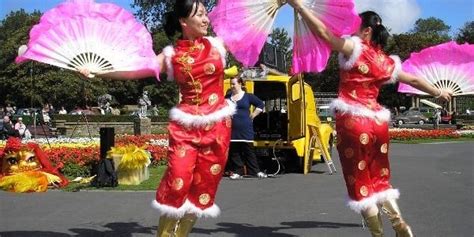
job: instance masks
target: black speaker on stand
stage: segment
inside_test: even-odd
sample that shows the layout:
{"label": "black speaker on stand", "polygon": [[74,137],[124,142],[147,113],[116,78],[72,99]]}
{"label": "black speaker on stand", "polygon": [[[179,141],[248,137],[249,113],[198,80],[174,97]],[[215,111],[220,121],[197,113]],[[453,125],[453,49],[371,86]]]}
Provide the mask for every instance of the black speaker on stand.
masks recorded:
{"label": "black speaker on stand", "polygon": [[104,128],[100,128],[100,157],[101,159],[105,159],[108,151],[110,150],[110,148],[114,146],[115,141],[114,136],[115,136],[114,132],[114,128],[106,127]]}
{"label": "black speaker on stand", "polygon": [[110,149],[110,148],[114,146],[114,128],[100,128],[100,160],[93,172],[96,176],[91,182],[91,185],[97,187],[116,187],[118,184],[118,179],[117,175],[115,171],[114,163],[112,159],[106,159],[107,153]]}

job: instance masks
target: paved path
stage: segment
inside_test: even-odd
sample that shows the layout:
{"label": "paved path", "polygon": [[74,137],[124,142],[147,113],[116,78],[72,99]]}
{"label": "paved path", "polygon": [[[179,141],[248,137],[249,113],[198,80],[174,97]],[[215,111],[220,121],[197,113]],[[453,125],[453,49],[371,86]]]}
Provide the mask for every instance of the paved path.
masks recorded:
{"label": "paved path", "polygon": [[[191,235],[197,237],[291,237],[300,236],[311,237],[320,236],[349,237],[369,236],[368,232],[362,229],[359,216],[344,206],[345,198],[345,190],[341,174],[328,175],[324,165],[319,164],[313,167],[313,173],[305,176],[300,174],[288,174],[263,180],[223,180],[218,195],[218,204],[223,211],[219,219],[208,219],[198,222]],[[391,148],[392,173],[393,185],[401,190],[400,203],[404,216],[411,225],[418,237],[470,237],[474,236],[473,165],[474,142],[433,144],[393,144]],[[28,194],[17,194],[0,192],[0,237],[18,236],[51,237],[76,236],[86,237],[93,236],[154,236],[158,215],[149,205],[155,192],[125,192],[83,191],[75,193],[58,191],[50,191],[46,193]],[[385,224],[386,236],[395,236],[387,221]],[[340,170],[338,159],[335,154],[336,167]]]}

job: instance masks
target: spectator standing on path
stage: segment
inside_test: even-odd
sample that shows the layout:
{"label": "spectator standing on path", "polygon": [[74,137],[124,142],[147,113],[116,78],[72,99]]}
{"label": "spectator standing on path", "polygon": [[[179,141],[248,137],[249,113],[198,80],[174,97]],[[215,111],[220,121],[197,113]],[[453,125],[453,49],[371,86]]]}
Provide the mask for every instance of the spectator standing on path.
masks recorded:
{"label": "spectator standing on path", "polygon": [[[233,179],[239,179],[243,177],[244,171],[244,166],[246,166],[248,174],[260,178],[267,178],[266,174],[260,171],[259,165],[254,150],[253,142],[254,138],[253,119],[263,111],[264,107],[264,103],[256,96],[245,91],[243,78],[233,78],[231,81],[231,93],[225,97],[229,99],[236,105],[237,111],[232,117],[232,127],[231,140],[228,163],[227,165],[231,173],[230,178]],[[256,107],[254,111],[250,114],[250,107],[252,106]]]}
{"label": "spectator standing on path", "polygon": [[439,129],[439,125],[441,121],[441,111],[438,107],[435,111],[433,121],[434,129]]}
{"label": "spectator standing on path", "polygon": [[334,35],[323,22],[316,17],[300,0],[288,0],[289,4],[298,12],[313,34],[320,37],[330,45],[332,49],[339,52],[340,76],[338,98],[332,102],[331,106],[336,112],[336,126],[338,137],[337,147],[349,196],[348,206],[362,215],[373,237],[384,236],[380,213],[380,209],[387,215],[398,237],[409,237],[414,236],[410,227],[402,217],[397,201],[400,192],[392,187],[390,180],[391,171],[388,156],[389,146],[388,123],[390,119],[390,112],[377,103],[377,99],[381,85],[399,80],[431,95],[449,101],[452,95],[447,91],[438,89],[429,84],[423,79],[404,72],[401,68],[400,59],[396,56],[388,56],[383,50],[389,36],[388,32],[377,12],[367,11],[360,14],[361,25],[358,31],[351,37],[339,37]]}

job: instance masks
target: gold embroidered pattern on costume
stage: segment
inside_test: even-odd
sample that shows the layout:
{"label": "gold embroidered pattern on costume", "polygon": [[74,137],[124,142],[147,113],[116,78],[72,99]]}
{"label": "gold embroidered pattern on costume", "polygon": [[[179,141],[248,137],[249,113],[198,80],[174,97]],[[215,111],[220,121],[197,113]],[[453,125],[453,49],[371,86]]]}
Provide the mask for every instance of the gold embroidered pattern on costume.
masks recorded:
{"label": "gold embroidered pattern on costume", "polygon": [[382,145],[380,149],[381,153],[386,154],[388,151],[388,145],[389,144],[386,143],[382,144]]}
{"label": "gold embroidered pattern on costume", "polygon": [[202,194],[199,197],[199,203],[202,205],[207,205],[210,201],[210,195],[206,193]]}
{"label": "gold embroidered pattern on costume", "polygon": [[177,178],[173,180],[172,187],[174,190],[178,191],[182,189],[184,185],[184,182],[182,178]]}
{"label": "gold embroidered pattern on costume", "polygon": [[221,165],[217,164],[215,164],[211,166],[210,171],[212,175],[218,175],[221,171],[222,167],[221,169]]}
{"label": "gold embroidered pattern on costume", "polygon": [[367,74],[369,72],[369,68],[366,64],[362,64],[358,66],[359,73],[360,72],[363,74]]}
{"label": "gold embroidered pattern on costume", "polygon": [[365,169],[367,164],[366,161],[362,160],[363,161],[359,161],[358,165],[358,169],[362,171],[363,170]]}
{"label": "gold embroidered pattern on costume", "polygon": [[211,105],[211,106],[217,103],[218,97],[219,96],[215,93],[213,93],[209,96],[208,101],[209,105]]}
{"label": "gold embroidered pattern on costume", "polygon": [[366,196],[368,195],[368,188],[365,186],[361,186],[360,190],[360,194],[365,197]]}
{"label": "gold embroidered pattern on costume", "polygon": [[210,63],[206,63],[204,66],[204,70],[205,74],[210,75],[211,75],[215,72],[216,68],[214,64]]}
{"label": "gold embroidered pattern on costume", "polygon": [[359,138],[361,144],[366,145],[369,143],[369,135],[366,133],[362,133]]}

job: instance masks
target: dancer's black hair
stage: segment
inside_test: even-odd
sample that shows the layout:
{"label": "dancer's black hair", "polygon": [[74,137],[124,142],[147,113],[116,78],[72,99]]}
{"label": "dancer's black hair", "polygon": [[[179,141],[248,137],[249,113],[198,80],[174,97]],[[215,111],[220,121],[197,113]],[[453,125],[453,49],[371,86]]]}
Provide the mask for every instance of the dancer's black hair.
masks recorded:
{"label": "dancer's black hair", "polygon": [[376,13],[372,11],[365,11],[359,15],[362,21],[361,25],[361,29],[368,28],[366,27],[371,27],[372,31],[372,33],[371,42],[376,45],[382,48],[384,48],[387,43],[388,37],[389,37],[389,33],[386,28],[382,23],[382,20],[380,16]]}
{"label": "dancer's black hair", "polygon": [[[184,18],[188,18],[186,17],[197,15],[198,7],[202,0],[177,0],[174,5],[174,9],[171,11],[165,14],[163,27],[168,38],[172,38],[176,33],[182,33],[182,29],[180,24],[179,19]],[[193,10],[194,7],[194,12]]]}

